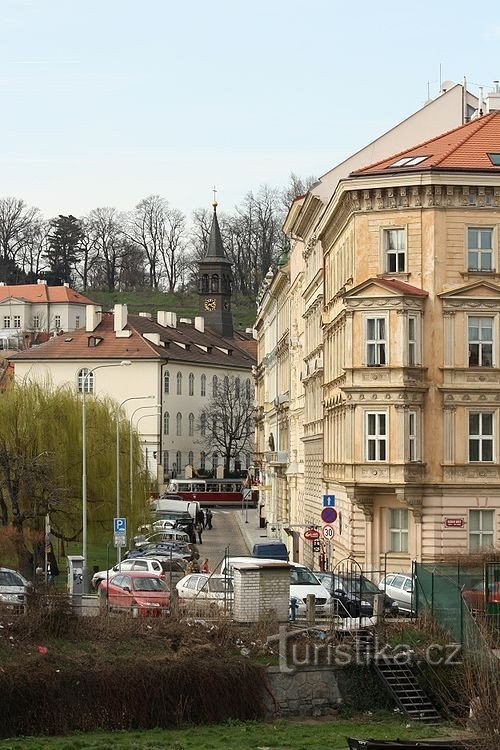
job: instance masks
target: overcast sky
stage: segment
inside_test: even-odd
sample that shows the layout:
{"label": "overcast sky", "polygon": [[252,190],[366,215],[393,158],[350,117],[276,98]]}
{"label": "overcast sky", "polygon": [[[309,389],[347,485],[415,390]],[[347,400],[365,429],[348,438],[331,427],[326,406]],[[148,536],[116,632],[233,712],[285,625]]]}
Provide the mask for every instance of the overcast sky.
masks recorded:
{"label": "overcast sky", "polygon": [[285,185],[291,170],[303,176],[320,174],[420,107],[427,97],[428,81],[431,95],[437,95],[441,63],[443,80],[461,81],[466,74],[473,92],[500,76],[500,3],[486,0],[479,5],[460,0],[371,3],[333,0],[212,0],[0,0],[0,196],[13,195],[39,207],[48,218],[61,212],[81,215],[98,206],[113,206],[126,211],[148,194],[158,193],[189,214],[194,208],[210,205],[212,184],[218,186],[221,209],[230,211],[249,189],[257,189],[260,184]]}

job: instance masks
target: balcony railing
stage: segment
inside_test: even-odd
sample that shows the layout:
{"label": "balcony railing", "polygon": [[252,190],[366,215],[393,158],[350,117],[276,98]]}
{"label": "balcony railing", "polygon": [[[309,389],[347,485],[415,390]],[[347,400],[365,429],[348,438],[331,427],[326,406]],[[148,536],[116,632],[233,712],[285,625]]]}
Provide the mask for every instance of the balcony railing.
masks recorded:
{"label": "balcony railing", "polygon": [[268,465],[288,465],[289,455],[288,451],[274,451],[272,452],[265,452],[265,460]]}

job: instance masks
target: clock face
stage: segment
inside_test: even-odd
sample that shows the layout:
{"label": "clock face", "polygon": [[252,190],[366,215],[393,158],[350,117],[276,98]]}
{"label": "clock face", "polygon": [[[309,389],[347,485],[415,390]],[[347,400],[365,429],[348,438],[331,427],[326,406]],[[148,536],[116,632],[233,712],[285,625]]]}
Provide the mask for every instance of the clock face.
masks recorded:
{"label": "clock face", "polygon": [[214,298],[207,298],[206,300],[205,298],[204,306],[207,311],[213,311],[216,309],[217,305],[217,300]]}

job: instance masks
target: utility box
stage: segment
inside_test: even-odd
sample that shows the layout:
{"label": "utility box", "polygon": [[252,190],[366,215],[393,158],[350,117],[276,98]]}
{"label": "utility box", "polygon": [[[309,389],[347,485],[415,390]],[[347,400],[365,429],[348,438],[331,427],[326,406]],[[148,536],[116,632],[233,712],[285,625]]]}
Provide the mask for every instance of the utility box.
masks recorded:
{"label": "utility box", "polygon": [[68,564],[68,592],[72,595],[82,596],[84,592],[84,575],[83,566],[84,560],[83,556],[77,555],[67,556]]}
{"label": "utility box", "polygon": [[290,584],[290,567],[289,563],[277,560],[272,562],[260,563],[256,559],[255,563],[234,563],[234,599],[233,616],[235,621],[243,623],[257,622],[265,618],[273,618],[280,622],[287,622],[289,618]]}

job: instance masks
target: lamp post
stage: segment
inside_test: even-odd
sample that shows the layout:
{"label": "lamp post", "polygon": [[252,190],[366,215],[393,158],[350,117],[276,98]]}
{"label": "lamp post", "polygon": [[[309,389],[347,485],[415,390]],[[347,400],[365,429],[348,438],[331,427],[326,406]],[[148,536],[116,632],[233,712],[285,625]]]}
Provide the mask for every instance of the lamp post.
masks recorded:
{"label": "lamp post", "polygon": [[[132,413],[130,419],[129,442],[129,480],[130,502],[130,507],[132,510],[133,504],[133,431],[133,418],[137,411],[148,409],[161,409],[161,404],[157,404],[155,405],[147,405],[136,408]],[[154,416],[153,414],[144,414],[137,420],[136,427],[143,418]]]}
{"label": "lamp post", "polygon": [[[130,397],[122,401],[118,406],[115,413],[116,429],[116,517],[119,518],[120,516],[121,505],[120,500],[120,438],[119,429],[120,423],[119,414],[120,410],[124,404],[132,400],[139,400],[156,398],[155,396],[151,396],[146,396]],[[121,547],[117,545],[117,564],[119,565],[121,561]]]}
{"label": "lamp post", "polygon": [[84,593],[87,593],[87,560],[88,554],[87,531],[88,522],[87,513],[87,452],[86,429],[86,393],[89,386],[89,379],[97,370],[111,367],[128,366],[132,364],[130,360],[122,360],[121,362],[101,365],[91,368],[87,368],[82,380],[82,553],[83,561],[82,565],[83,571],[83,587]]}

